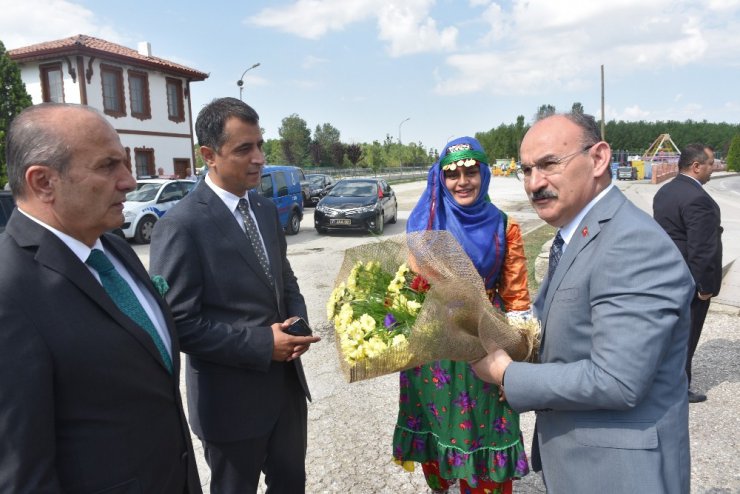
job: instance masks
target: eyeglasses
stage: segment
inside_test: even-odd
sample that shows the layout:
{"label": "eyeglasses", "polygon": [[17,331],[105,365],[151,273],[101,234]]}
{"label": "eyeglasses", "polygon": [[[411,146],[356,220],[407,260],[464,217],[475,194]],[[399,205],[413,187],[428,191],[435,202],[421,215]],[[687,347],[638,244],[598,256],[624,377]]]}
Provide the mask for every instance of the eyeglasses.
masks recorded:
{"label": "eyeglasses", "polygon": [[562,172],[565,167],[574,157],[591,149],[596,143],[594,143],[583,148],[575,152],[558,158],[549,155],[533,165],[521,165],[521,169],[525,178],[531,177],[533,168],[537,168],[538,172],[545,176],[550,176]]}

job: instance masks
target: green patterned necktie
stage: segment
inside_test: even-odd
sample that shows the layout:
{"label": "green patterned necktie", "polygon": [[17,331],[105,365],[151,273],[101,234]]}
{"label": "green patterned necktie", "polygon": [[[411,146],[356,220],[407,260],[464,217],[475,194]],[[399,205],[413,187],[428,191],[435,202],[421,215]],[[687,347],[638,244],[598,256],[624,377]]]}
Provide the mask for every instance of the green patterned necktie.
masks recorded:
{"label": "green patterned necktie", "polygon": [[168,370],[172,374],[172,361],[163,341],[131,288],[121,275],[116,271],[113,265],[104,252],[98,249],[93,249],[86,262],[90,266],[98,272],[103,287],[120,310],[138,325],[147,332],[154,342]]}

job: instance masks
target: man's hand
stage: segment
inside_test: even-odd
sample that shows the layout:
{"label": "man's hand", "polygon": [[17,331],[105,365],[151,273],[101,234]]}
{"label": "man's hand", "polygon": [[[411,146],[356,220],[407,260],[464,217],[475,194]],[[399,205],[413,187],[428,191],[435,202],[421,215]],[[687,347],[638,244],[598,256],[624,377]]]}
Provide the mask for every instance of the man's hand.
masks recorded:
{"label": "man's hand", "polygon": [[506,369],[512,360],[508,354],[503,349],[498,349],[485,357],[471,364],[472,368],[475,373],[481,380],[499,385],[502,385],[503,376]]}
{"label": "man's hand", "polygon": [[712,293],[703,293],[697,292],[697,296],[700,300],[705,301],[711,298],[712,297]]}
{"label": "man's hand", "polygon": [[309,336],[303,337],[297,336],[293,336],[283,332],[296,318],[292,317],[281,323],[275,323],[271,325],[274,341],[272,360],[289,362],[297,358],[308,350],[311,344],[322,340],[317,336]]}

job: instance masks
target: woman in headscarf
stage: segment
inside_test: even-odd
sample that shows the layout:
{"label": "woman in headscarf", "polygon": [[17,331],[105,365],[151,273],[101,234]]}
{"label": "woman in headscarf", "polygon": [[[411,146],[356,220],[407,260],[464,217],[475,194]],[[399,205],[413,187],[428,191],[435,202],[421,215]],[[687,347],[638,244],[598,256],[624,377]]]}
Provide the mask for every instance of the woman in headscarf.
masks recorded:
{"label": "woman in headscarf", "polygon": [[[426,480],[433,492],[445,492],[459,480],[461,493],[512,493],[512,480],[526,475],[529,469],[519,425],[519,416],[504,401],[500,401],[498,388],[477,378],[466,361],[435,361],[400,373],[400,406],[393,442],[394,459],[408,470],[413,470],[413,462],[421,463]],[[490,203],[487,194],[491,176],[487,158],[479,142],[471,137],[461,137],[447,144],[438,161],[429,171],[427,187],[407,221],[407,232],[426,230],[447,230],[457,239],[481,275],[491,302],[510,316],[531,318],[526,265],[520,228],[516,222]]]}

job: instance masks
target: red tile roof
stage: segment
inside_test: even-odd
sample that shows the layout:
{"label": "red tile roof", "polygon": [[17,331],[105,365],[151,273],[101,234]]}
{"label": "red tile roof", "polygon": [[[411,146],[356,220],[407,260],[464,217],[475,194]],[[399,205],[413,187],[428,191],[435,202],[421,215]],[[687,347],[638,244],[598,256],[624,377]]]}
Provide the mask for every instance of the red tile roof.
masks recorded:
{"label": "red tile roof", "polygon": [[7,51],[9,57],[16,62],[44,60],[52,57],[78,55],[95,56],[102,59],[115,60],[123,63],[157,69],[167,73],[180,75],[196,81],[201,81],[207,78],[209,74],[157,57],[141,55],[138,51],[110,42],[90,36],[80,34],[68,38],[36,44]]}

